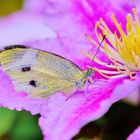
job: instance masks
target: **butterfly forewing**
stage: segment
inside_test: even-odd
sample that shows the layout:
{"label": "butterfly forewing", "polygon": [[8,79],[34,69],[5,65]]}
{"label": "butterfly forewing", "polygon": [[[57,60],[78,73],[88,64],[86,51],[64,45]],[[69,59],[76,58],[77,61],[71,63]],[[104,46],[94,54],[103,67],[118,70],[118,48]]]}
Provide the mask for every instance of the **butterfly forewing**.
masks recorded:
{"label": "butterfly forewing", "polygon": [[75,83],[80,81],[83,77],[83,73],[80,68],[79,68],[74,64],[70,61],[57,55],[46,52],[40,50],[29,48],[21,48],[17,46],[15,48],[11,48],[7,50],[2,51],[0,54],[0,59],[1,65],[8,74],[9,74],[13,81],[13,83],[15,87],[18,91],[23,91],[28,93],[32,96],[37,96],[42,97],[50,95],[58,91],[63,91],[63,90],[71,88],[71,87],[76,88]]}
{"label": "butterfly forewing", "polygon": [[71,81],[80,80],[83,75],[83,73],[80,68],[79,68],[74,64],[72,62],[61,57],[60,56],[49,53],[44,52],[42,51],[38,51],[37,61],[35,62],[34,69],[38,70],[42,70],[40,71],[53,75],[60,77],[62,79],[68,80]]}

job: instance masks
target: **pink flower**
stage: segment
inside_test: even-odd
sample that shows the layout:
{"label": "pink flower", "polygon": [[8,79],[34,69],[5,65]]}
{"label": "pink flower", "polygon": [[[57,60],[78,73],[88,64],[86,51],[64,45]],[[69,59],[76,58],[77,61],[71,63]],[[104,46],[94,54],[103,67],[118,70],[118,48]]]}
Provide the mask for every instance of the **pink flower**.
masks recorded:
{"label": "pink flower", "polygon": [[[0,32],[1,46],[15,44],[19,44],[27,45],[44,50],[56,53],[74,62],[83,69],[86,69],[86,65],[91,61],[86,55],[81,52],[82,49],[87,53],[90,49],[94,55],[96,49],[85,36],[85,32],[94,37],[93,26],[96,22],[101,17],[111,26],[111,30],[116,29],[110,21],[110,17],[113,12],[120,17],[117,19],[124,24],[126,23],[125,16],[131,11],[133,7],[137,8],[135,3],[128,1],[121,2],[103,1],[100,0],[95,2],[88,0],[73,0],[69,1],[61,0],[58,1],[54,0],[43,1],[33,0],[29,2],[26,0],[23,10],[19,12],[3,18],[0,23]],[[10,109],[23,110],[29,111],[33,114],[40,114],[39,124],[42,130],[44,136],[44,140],[55,140],[59,139],[66,140],[70,139],[79,132],[80,128],[89,122],[99,118],[107,112],[112,104],[125,97],[130,94],[140,86],[140,75],[138,72],[133,80],[131,80],[133,76],[130,70],[130,75],[126,77],[121,76],[114,79],[107,80],[103,78],[99,80],[99,75],[96,71],[95,75],[94,84],[88,86],[88,94],[86,97],[83,91],[77,91],[70,99],[66,101],[67,97],[60,93],[56,93],[47,99],[41,99],[31,98],[15,91],[10,79],[8,75],[1,69],[0,72],[0,103],[1,107],[6,107]],[[110,61],[103,53],[99,53],[98,56],[101,60],[104,58],[106,63]],[[103,72],[96,69],[99,73],[103,74]],[[101,66],[102,69],[105,66]],[[97,67],[100,66],[96,64]]]}

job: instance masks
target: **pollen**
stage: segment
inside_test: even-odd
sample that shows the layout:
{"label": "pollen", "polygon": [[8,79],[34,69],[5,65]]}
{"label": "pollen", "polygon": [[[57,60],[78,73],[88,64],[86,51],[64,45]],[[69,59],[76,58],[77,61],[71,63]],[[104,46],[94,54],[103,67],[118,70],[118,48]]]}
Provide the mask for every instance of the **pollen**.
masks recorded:
{"label": "pollen", "polygon": [[[110,62],[110,64],[101,60],[96,57],[95,57],[94,61],[97,63],[106,67],[106,71],[105,69],[101,69],[94,67],[92,67],[95,70],[105,77],[110,78],[117,78],[125,76],[129,76],[132,79],[134,79],[134,75],[138,72],[140,71],[140,29],[138,16],[136,10],[137,9],[133,9],[133,15],[129,13],[126,17],[127,22],[125,26],[126,29],[123,30],[121,23],[118,22],[114,14],[112,14],[112,21],[116,28],[116,31],[112,32],[102,18],[96,23],[95,27],[95,31],[98,41],[101,42],[104,34],[107,38],[103,41],[102,45],[99,49],[109,58]],[[95,46],[98,48],[100,43],[98,43],[92,39],[88,34],[87,36],[88,40]],[[92,59],[94,57],[93,56],[91,52],[85,54]],[[88,66],[88,67],[92,68],[90,67],[92,66]]]}

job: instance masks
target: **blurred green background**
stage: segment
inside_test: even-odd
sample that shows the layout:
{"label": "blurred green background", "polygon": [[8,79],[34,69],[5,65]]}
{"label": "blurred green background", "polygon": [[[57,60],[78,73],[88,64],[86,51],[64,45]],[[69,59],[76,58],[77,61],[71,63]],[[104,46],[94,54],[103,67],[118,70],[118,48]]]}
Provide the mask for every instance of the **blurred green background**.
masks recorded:
{"label": "blurred green background", "polygon": [[[89,124],[82,128],[79,134],[72,139],[75,140],[125,140],[128,135],[133,132],[133,131],[140,123],[140,116],[139,109],[140,111],[140,106],[133,106],[129,104],[121,102],[118,102],[112,106],[110,110],[105,116],[98,120],[94,122],[89,123]],[[33,116],[28,112],[22,111],[19,112],[17,111],[12,111],[4,108],[0,108],[0,140],[42,140],[43,138],[41,131],[38,125],[38,121],[39,115]],[[0,0],[0,16],[2,17],[17,11],[21,9],[24,1],[22,0]]]}
{"label": "blurred green background", "polygon": [[21,111],[20,112],[16,111],[12,111],[5,108],[0,108],[0,140],[40,140],[44,139],[42,137],[41,131],[38,125],[38,117],[40,116],[32,116],[29,112]]}
{"label": "blurred green background", "polygon": [[22,0],[0,0],[0,16],[5,16],[13,12],[15,12],[21,9],[24,1]]}

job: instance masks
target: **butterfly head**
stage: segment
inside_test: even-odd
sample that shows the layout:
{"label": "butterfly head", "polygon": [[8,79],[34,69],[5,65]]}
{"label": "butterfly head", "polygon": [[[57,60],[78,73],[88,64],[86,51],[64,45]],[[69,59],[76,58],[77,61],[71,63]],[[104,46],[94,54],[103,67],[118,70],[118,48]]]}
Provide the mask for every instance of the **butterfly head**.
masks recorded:
{"label": "butterfly head", "polygon": [[94,69],[90,68],[86,71],[85,80],[85,84],[87,82],[91,84],[93,83],[93,79],[92,78],[94,74]]}
{"label": "butterfly head", "polygon": [[94,69],[90,68],[86,71],[86,77],[92,77],[94,74]]}
{"label": "butterfly head", "polygon": [[77,82],[76,85],[78,85],[80,87],[84,87],[86,83],[87,82],[91,84],[93,83],[92,76],[93,78],[94,73],[94,69],[90,68],[84,73],[84,77],[79,81],[81,82]]}

